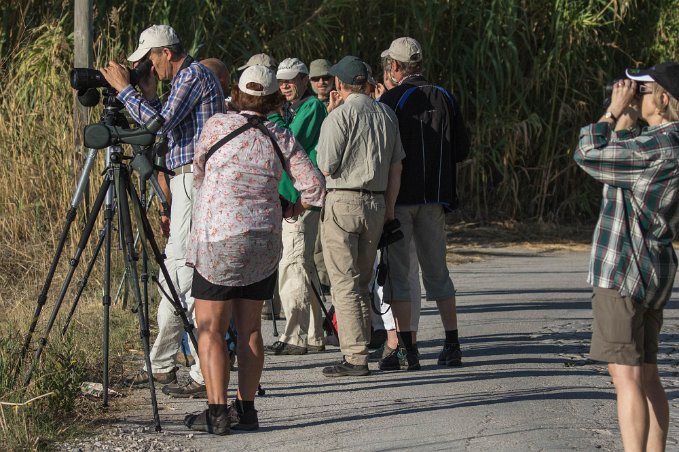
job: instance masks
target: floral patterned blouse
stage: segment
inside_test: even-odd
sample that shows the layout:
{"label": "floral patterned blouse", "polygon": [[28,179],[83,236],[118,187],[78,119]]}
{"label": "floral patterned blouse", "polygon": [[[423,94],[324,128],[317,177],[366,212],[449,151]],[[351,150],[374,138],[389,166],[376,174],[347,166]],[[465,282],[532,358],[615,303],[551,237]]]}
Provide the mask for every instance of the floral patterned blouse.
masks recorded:
{"label": "floral patterned blouse", "polygon": [[[214,284],[228,286],[244,286],[258,282],[270,276],[276,269],[282,254],[281,225],[282,213],[277,189],[283,172],[282,165],[268,136],[254,128],[249,129],[229,141],[220,148],[205,162],[206,153],[213,144],[246,122],[246,118],[237,113],[230,113],[216,114],[207,121],[199,139],[194,159],[193,181],[196,192],[192,213],[192,224],[187,253],[187,265],[192,266],[207,280]],[[301,192],[301,200],[307,204],[319,207],[323,205],[325,185],[323,176],[313,166],[306,153],[290,132],[266,120],[264,125],[273,133],[286,160],[296,189]],[[256,113],[243,111],[251,115]]]}

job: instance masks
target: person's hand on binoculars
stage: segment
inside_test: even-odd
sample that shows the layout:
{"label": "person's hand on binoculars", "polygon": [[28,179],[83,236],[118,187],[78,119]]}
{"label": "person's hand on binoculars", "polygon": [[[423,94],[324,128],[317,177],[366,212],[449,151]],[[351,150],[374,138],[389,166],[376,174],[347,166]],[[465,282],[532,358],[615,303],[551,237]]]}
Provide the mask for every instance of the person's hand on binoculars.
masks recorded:
{"label": "person's hand on binoculars", "polygon": [[628,79],[618,80],[614,85],[611,97],[611,103],[608,109],[616,118],[615,129],[620,130],[632,127],[636,124],[639,114],[639,103],[636,97],[638,87],[635,81]]}
{"label": "person's hand on binoculars", "polygon": [[119,92],[130,85],[130,77],[128,68],[111,60],[108,66],[99,70],[112,88]]}

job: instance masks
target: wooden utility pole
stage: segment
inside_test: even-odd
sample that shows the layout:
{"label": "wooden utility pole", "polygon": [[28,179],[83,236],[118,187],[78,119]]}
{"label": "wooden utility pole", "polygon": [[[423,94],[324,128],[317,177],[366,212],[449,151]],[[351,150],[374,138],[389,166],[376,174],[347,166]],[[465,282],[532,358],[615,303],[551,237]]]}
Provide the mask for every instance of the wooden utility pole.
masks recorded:
{"label": "wooden utility pole", "polygon": [[[91,68],[93,64],[92,13],[93,6],[91,0],[74,0],[74,67],[83,68]],[[81,106],[77,98],[77,94],[74,90],[73,100],[74,104],[74,150],[73,181],[77,184],[77,176],[80,172],[86,153],[83,144],[82,136],[83,129],[88,121],[88,108]]]}

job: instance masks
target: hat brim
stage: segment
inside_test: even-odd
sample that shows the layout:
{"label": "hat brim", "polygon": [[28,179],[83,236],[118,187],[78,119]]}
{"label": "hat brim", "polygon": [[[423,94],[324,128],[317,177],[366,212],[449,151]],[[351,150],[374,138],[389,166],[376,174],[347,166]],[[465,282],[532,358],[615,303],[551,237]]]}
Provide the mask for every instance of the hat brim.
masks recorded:
{"label": "hat brim", "polygon": [[638,73],[634,75],[630,74],[629,70],[626,70],[626,74],[627,78],[628,78],[635,81],[648,82],[654,82],[655,80],[648,74],[641,71]]}
{"label": "hat brim", "polygon": [[238,71],[242,71],[248,68],[251,65],[246,64],[237,68]]}
{"label": "hat brim", "polygon": [[384,51],[381,54],[381,58],[385,58],[390,57],[390,50],[388,49]]}
{"label": "hat brim", "polygon": [[322,71],[320,72],[314,73],[310,73],[309,76],[311,78],[327,76],[331,76],[330,72],[328,71]]}
{"label": "hat brim", "polygon": [[293,70],[283,70],[281,71],[277,71],[276,76],[277,79],[282,80],[289,80],[293,79],[299,74],[308,75],[304,73],[299,71]]}
{"label": "hat brim", "polygon": [[136,62],[142,59],[151,49],[150,48],[138,47],[132,54],[127,57],[128,61],[132,62]]}

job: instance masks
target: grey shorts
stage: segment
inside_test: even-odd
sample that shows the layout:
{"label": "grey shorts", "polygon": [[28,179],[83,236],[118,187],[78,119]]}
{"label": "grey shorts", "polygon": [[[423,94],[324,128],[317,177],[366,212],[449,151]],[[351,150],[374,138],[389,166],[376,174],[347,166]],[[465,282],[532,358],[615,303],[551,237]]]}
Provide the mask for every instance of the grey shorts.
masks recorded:
{"label": "grey shorts", "polygon": [[629,297],[622,297],[616,290],[594,287],[592,298],[593,321],[590,357],[595,360],[618,364],[635,366],[644,363],[653,364],[657,363],[658,339],[663,320],[663,311],[647,308],[635,302]]}
{"label": "grey shorts", "polygon": [[454,296],[455,289],[447,267],[446,254],[446,240],[445,217],[443,207],[439,204],[427,204],[408,206],[396,206],[395,215],[401,224],[400,228],[404,235],[404,238],[388,246],[385,253],[389,269],[389,274],[384,289],[384,300],[408,301],[412,299],[408,282],[410,265],[410,242],[414,241],[416,251],[422,274],[422,280],[425,290],[427,299],[439,301]]}

